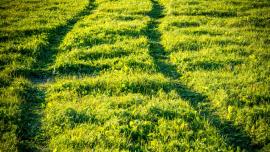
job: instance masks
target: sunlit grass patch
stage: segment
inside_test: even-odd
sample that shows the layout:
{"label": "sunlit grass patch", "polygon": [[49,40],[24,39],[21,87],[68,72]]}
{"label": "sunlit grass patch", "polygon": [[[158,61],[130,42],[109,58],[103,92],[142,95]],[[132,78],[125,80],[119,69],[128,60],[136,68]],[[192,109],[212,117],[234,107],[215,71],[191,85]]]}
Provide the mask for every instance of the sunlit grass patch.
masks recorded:
{"label": "sunlit grass patch", "polygon": [[[251,143],[260,147],[267,145],[269,139],[269,135],[261,135],[269,126],[267,119],[267,103],[269,100],[269,80],[268,75],[269,63],[267,59],[269,51],[269,47],[267,35],[269,35],[269,24],[268,20],[269,16],[269,3],[266,1],[255,2],[249,1],[225,1],[195,1],[194,3],[189,1],[162,1],[165,7],[164,13],[168,15],[161,22],[160,30],[162,34],[162,41],[165,51],[170,52],[170,61],[176,66],[178,71],[182,73],[181,81],[194,89],[207,95],[214,107],[220,108],[217,111],[222,119],[231,121],[236,125],[240,125],[252,139]],[[256,111],[262,114],[259,119],[253,119],[256,114],[250,114],[247,118],[246,111]],[[265,106],[264,110],[259,110],[262,105]],[[259,130],[256,134],[254,130]]]}
{"label": "sunlit grass patch", "polygon": [[64,0],[58,1],[53,0],[47,1],[37,1],[31,0],[15,1],[5,0],[0,2],[0,19],[1,17],[0,26],[0,82],[1,110],[0,123],[1,121],[0,149],[3,151],[28,151],[46,149],[46,146],[41,148],[41,139],[33,140],[34,138],[42,138],[39,131],[39,122],[38,117],[40,112],[35,113],[36,109],[40,108],[42,100],[41,94],[39,88],[34,85],[31,81],[26,78],[32,76],[35,66],[40,60],[44,60],[44,56],[41,55],[43,51],[50,52],[51,38],[52,33],[54,33],[56,29],[67,24],[67,21],[71,19],[81,11],[89,4],[87,0],[81,1],[68,1]]}
{"label": "sunlit grass patch", "polygon": [[[49,98],[46,110],[46,116],[44,120],[46,124],[53,124],[54,128],[45,127],[53,135],[50,145],[51,149],[60,149],[81,150],[94,149],[99,150],[103,149],[128,150],[188,150],[191,146],[195,149],[214,149],[219,148],[223,150],[227,149],[218,134],[212,134],[216,131],[205,123],[195,111],[191,109],[189,105],[183,100],[179,100],[174,91],[167,93],[161,90],[157,91],[156,96],[149,97],[143,96],[139,93],[134,94],[128,93],[124,95],[117,96],[116,94],[109,96],[102,94],[87,95],[82,97],[75,95],[65,99],[60,100],[55,98]],[[215,142],[216,144],[212,146],[210,142]],[[201,144],[202,147],[198,147],[197,144]],[[203,140],[209,138],[210,136],[211,140]],[[66,94],[75,94],[70,92]]]}
{"label": "sunlit grass patch", "polygon": [[44,1],[30,0],[13,1],[9,0],[1,0],[0,5],[0,86],[0,150],[9,151],[256,151],[268,149],[270,140],[269,131],[269,48],[270,43],[269,34],[270,3],[266,0],[255,1],[249,0],[147,0],[143,1],[133,0],[85,0],[81,1],[51,0]]}

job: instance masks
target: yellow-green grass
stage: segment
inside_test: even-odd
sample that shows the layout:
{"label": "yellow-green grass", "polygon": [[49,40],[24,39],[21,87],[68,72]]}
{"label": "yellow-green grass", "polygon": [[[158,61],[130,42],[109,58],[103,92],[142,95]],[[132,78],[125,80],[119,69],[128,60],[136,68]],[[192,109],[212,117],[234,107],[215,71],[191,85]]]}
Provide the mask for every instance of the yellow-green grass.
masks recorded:
{"label": "yellow-green grass", "polygon": [[49,49],[51,41],[58,41],[53,38],[56,34],[60,28],[66,26],[68,20],[72,20],[78,13],[82,12],[84,8],[88,5],[88,0],[78,1],[67,1],[63,0],[59,1],[51,0],[45,2],[41,1],[28,0],[18,1],[14,1],[6,0],[1,3],[1,24],[0,29],[1,33],[0,38],[1,39],[0,46],[1,55],[0,58],[1,68],[0,66],[1,74],[1,81],[5,82],[2,77],[7,75],[26,74],[37,61],[38,57],[41,58],[44,56],[40,56],[41,52]]}
{"label": "yellow-green grass", "polygon": [[[243,0],[224,0],[220,1],[208,0],[123,0],[67,1],[50,1],[38,2],[33,0],[22,2],[21,9],[15,13],[30,14],[38,16],[36,20],[26,19],[31,24],[13,23],[11,15],[7,11],[18,2],[7,0],[0,3],[5,13],[11,16],[4,19],[1,30],[1,103],[1,151],[24,151],[28,150],[45,151],[258,151],[267,151],[269,147],[269,122],[270,118],[269,93],[269,31],[270,3],[266,0],[255,1]],[[21,28],[21,34],[16,30]]]}
{"label": "yellow-green grass", "polygon": [[270,139],[269,127],[269,72],[270,68],[269,57],[269,36],[270,24],[269,20],[270,14],[269,1],[231,1],[227,0],[219,1],[176,1],[164,0],[165,12],[166,16],[162,20],[159,29],[162,35],[162,43],[166,52],[169,52],[170,56],[169,62],[177,67],[176,70],[184,75],[180,79],[182,83],[203,94],[207,95],[220,118],[232,122],[232,124],[240,128],[251,138],[251,145],[261,147],[268,144]]}
{"label": "yellow-green grass", "polygon": [[[48,104],[47,105],[45,119],[45,128],[52,137],[50,144],[51,149],[74,151],[92,150],[103,151],[117,150],[132,151],[175,151],[192,149],[197,150],[215,150],[219,149],[225,151],[229,149],[224,142],[215,129],[206,121],[183,100],[182,101],[174,90],[165,92],[161,88],[167,86],[166,82],[160,82],[160,84],[154,84],[161,76],[150,76],[146,79],[139,76],[130,76],[129,81],[131,84],[120,83],[126,79],[119,80],[118,74],[115,79],[112,75],[110,80],[107,78],[99,78],[100,80],[84,79],[79,82],[75,79],[59,82],[61,86],[52,86],[52,89],[48,89],[50,96],[47,97]],[[111,81],[107,84],[97,84],[102,81]],[[146,90],[146,88],[160,88],[160,90]],[[93,92],[87,92],[87,87]],[[97,91],[90,89],[93,86]]]}
{"label": "yellow-green grass", "polygon": [[47,57],[52,56],[54,51],[52,47],[56,45],[57,41],[62,38],[57,35],[67,28],[68,24],[71,24],[75,17],[82,16],[85,12],[85,8],[90,6],[89,1],[85,0],[80,1],[72,0],[50,0],[46,1],[26,0],[15,1],[7,0],[0,1],[0,72],[0,127],[0,151],[19,151],[46,150],[46,147],[42,133],[39,129],[41,122],[40,120],[41,114],[40,110],[44,101],[43,91],[39,87],[34,85],[31,79],[28,79],[37,71],[43,71],[38,67],[46,67]]}

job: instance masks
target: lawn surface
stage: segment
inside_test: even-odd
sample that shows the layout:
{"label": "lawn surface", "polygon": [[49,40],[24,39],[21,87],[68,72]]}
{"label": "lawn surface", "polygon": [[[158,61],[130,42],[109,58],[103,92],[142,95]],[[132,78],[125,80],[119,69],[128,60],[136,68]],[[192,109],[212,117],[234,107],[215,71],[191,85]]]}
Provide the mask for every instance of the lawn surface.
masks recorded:
{"label": "lawn surface", "polygon": [[270,78],[270,2],[266,0],[143,0],[48,0],[44,1],[32,0],[1,0],[0,6],[0,151],[141,151],[268,151],[270,147],[270,106],[269,102]]}

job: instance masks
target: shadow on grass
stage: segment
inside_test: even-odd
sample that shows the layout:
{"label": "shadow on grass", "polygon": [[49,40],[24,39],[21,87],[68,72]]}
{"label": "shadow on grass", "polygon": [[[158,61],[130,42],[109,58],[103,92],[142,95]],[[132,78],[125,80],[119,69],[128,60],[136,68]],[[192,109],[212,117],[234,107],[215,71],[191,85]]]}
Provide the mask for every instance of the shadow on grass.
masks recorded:
{"label": "shadow on grass", "polygon": [[45,91],[40,89],[37,85],[40,84],[45,83],[48,79],[53,77],[52,71],[48,70],[50,65],[54,62],[56,54],[60,44],[66,35],[73,27],[76,23],[78,21],[87,15],[91,14],[91,10],[95,8],[93,4],[92,0],[89,0],[89,4],[84,10],[79,13],[74,17],[66,22],[66,24],[60,26],[49,32],[48,40],[49,44],[47,47],[41,49],[41,51],[37,59],[38,62],[34,65],[33,69],[28,69],[28,71],[20,71],[19,73],[25,76],[31,80],[37,86],[26,87],[23,93],[19,94],[23,102],[20,107],[20,120],[18,124],[17,136],[19,140],[18,149],[20,151],[39,151],[43,150],[47,148],[46,141],[46,136],[42,133],[41,124],[41,120],[44,106],[45,102]]}
{"label": "shadow on grass", "polygon": [[42,107],[45,101],[45,95],[44,91],[39,89],[35,87],[28,87],[26,88],[25,88],[24,92],[20,94],[20,96],[24,102],[20,105],[20,121],[19,121],[17,134],[19,138],[20,141],[18,145],[18,150],[21,151],[40,151],[45,149],[46,147],[45,143],[47,138],[43,135],[41,127]]}
{"label": "shadow on grass", "polygon": [[60,67],[56,69],[57,73],[55,74],[63,76],[68,75],[95,75],[102,71],[109,69],[111,69],[111,66],[107,64],[101,65],[94,65],[82,64],[78,63],[76,64],[72,64],[66,65],[62,67]]}
{"label": "shadow on grass", "polygon": [[[182,84],[178,84],[173,82],[174,89],[176,90],[179,96],[189,102],[192,107],[196,110],[200,112],[200,115],[210,122],[211,125],[216,128],[221,136],[225,137],[225,141],[228,146],[233,146],[235,149],[239,147],[239,148],[244,149],[248,151],[251,151],[258,147],[251,145],[251,138],[244,132],[242,128],[234,126],[231,122],[225,121],[221,119],[209,105],[209,101],[207,97],[197,92],[190,89],[186,86]],[[165,51],[162,45],[160,44],[161,34],[158,30],[159,23],[158,19],[162,18],[163,7],[155,0],[151,0],[153,4],[153,10],[147,15],[152,19],[148,26],[148,30],[146,31],[146,35],[150,41],[150,54],[160,73],[161,73],[168,78],[172,80],[177,80],[181,75],[177,71],[175,67],[165,62],[164,60],[168,54]]]}
{"label": "shadow on grass", "polygon": [[[66,22],[66,24],[64,25],[59,26],[53,30],[49,32],[48,40],[49,44],[47,47],[43,48],[38,57],[38,63],[36,63],[33,70],[32,71],[33,76],[31,78],[33,81],[38,82],[42,82],[46,81],[47,78],[52,77],[53,77],[53,71],[48,70],[48,67],[54,63],[57,52],[61,43],[67,34],[67,33],[71,31],[75,24],[86,16],[90,14],[92,10],[96,7],[92,1],[93,0],[89,0],[89,4],[79,13],[74,17]],[[39,76],[37,77],[34,76]]]}
{"label": "shadow on grass", "polygon": [[96,115],[91,115],[87,114],[84,112],[79,112],[72,108],[69,108],[65,110],[65,111],[64,119],[68,119],[67,122],[69,123],[65,125],[69,125],[69,127],[73,128],[77,125],[83,123],[100,123],[98,119],[94,116]]}

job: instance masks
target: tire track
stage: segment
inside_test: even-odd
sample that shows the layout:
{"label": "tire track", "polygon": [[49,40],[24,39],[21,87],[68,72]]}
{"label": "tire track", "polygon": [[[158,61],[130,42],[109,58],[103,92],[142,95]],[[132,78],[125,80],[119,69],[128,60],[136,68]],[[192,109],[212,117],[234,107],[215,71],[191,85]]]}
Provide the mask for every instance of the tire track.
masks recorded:
{"label": "tire track", "polygon": [[243,150],[244,149],[247,151],[252,151],[258,148],[251,145],[251,138],[247,134],[241,127],[235,126],[230,122],[222,120],[219,116],[215,114],[216,111],[212,108],[208,97],[193,90],[182,84],[178,81],[181,76],[181,74],[177,71],[176,67],[168,63],[168,54],[165,50],[161,43],[161,34],[158,29],[160,23],[160,19],[164,18],[163,12],[164,8],[158,3],[158,0],[151,0],[153,7],[151,11],[148,15],[151,20],[146,31],[146,35],[150,42],[149,52],[157,68],[157,70],[170,80],[174,87],[172,90],[175,89],[180,97],[184,99],[189,102],[192,107],[206,120],[208,120],[213,127],[216,128],[217,132],[224,138],[226,144],[235,148],[235,150],[239,148]]}
{"label": "tire track", "polygon": [[96,7],[93,0],[89,0],[89,3],[84,9],[71,19],[67,21],[65,25],[58,26],[53,30],[49,32],[48,37],[48,47],[43,48],[37,60],[38,61],[35,65],[30,73],[29,80],[35,85],[27,88],[26,93],[21,96],[26,102],[21,104],[20,109],[21,112],[20,119],[18,126],[19,126],[17,133],[20,141],[18,147],[18,151],[49,151],[47,144],[48,138],[42,128],[41,119],[42,121],[44,106],[45,108],[45,90],[47,89],[42,86],[43,85],[54,77],[53,71],[49,68],[54,62],[61,43],[65,37],[73,28],[76,23],[82,19],[90,14]]}
{"label": "tire track", "polygon": [[31,80],[34,82],[39,83],[43,83],[47,81],[47,79],[49,79],[53,77],[53,71],[49,68],[54,62],[61,43],[67,34],[72,30],[74,26],[77,22],[90,14],[96,7],[94,1],[95,0],[89,0],[89,3],[84,9],[71,19],[67,21],[65,25],[62,25],[49,32],[48,40],[49,44],[48,47],[43,48],[39,56],[38,57],[38,62],[33,69],[32,74]]}

